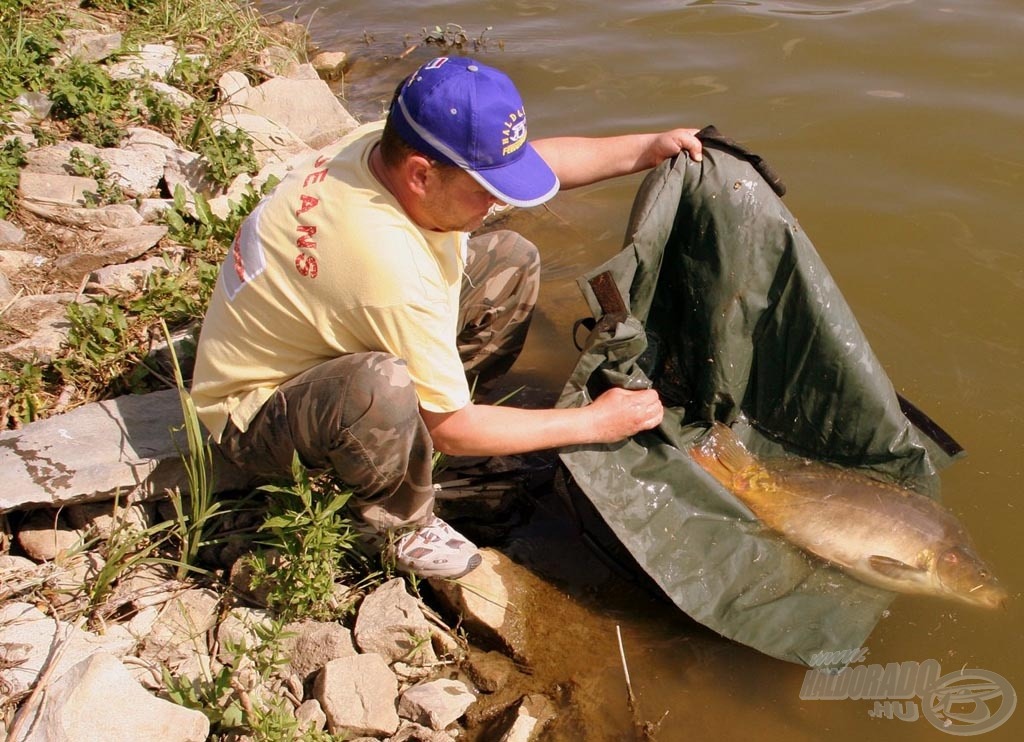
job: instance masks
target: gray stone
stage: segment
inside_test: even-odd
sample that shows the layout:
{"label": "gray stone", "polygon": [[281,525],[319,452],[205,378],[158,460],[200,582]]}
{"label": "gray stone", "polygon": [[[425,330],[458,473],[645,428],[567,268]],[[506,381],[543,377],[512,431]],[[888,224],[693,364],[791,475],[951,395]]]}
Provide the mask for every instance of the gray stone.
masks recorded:
{"label": "gray stone", "polygon": [[100,32],[84,29],[69,28],[62,32],[62,45],[56,56],[60,60],[77,59],[86,63],[100,62],[119,50],[122,44],[122,34],[118,32]]}
{"label": "gray stone", "polygon": [[158,698],[146,691],[131,675],[120,661],[105,653],[97,653],[76,664],[55,681],[48,684],[46,693],[39,707],[31,708],[16,742],[85,742],[93,740],[158,740],[162,742],[203,742],[209,735],[209,721],[203,713]]}
{"label": "gray stone", "polygon": [[315,150],[307,144],[289,128],[264,116],[251,113],[228,111],[213,123],[216,131],[225,130],[229,132],[240,129],[249,136],[253,144],[253,152],[260,168],[272,162],[286,161],[298,155],[310,154]]}
{"label": "gray stone", "polygon": [[173,199],[147,198],[149,199],[140,199],[137,210],[144,223],[161,223],[166,212],[174,207]]}
{"label": "gray stone", "polygon": [[66,522],[56,513],[46,510],[39,510],[28,515],[20,525],[17,532],[17,540],[19,545],[31,559],[38,561],[53,561],[83,549],[85,538],[82,532],[68,526]]}
{"label": "gray stone", "polygon": [[121,148],[126,150],[149,151],[159,150],[165,153],[180,149],[174,140],[157,131],[143,127],[128,127],[126,139],[122,141]]}
{"label": "gray stone", "polygon": [[0,219],[0,245],[19,245],[24,241],[25,233],[20,227],[6,220]]}
{"label": "gray stone", "polygon": [[[67,332],[70,326],[66,318],[66,305],[75,299],[76,295],[72,293],[20,296],[7,310],[4,315],[4,320],[15,326],[36,328],[30,336],[2,349],[4,353],[18,360],[47,362],[58,353],[67,336]],[[3,511],[4,496],[0,493],[0,512]],[[0,469],[0,482],[5,481],[4,472]],[[2,441],[3,433],[0,433],[0,448],[4,445]],[[4,452],[0,449],[0,462]]]}
{"label": "gray stone", "polygon": [[16,296],[13,288],[7,276],[0,266],[0,307],[5,306],[13,300]]}
{"label": "gray stone", "polygon": [[208,167],[204,159],[198,154],[179,149],[168,153],[163,177],[169,193],[173,195],[178,185],[182,186],[186,195],[186,199],[190,204],[194,203],[194,194],[198,192],[206,194],[215,191],[216,187],[208,176]]}
{"label": "gray stone", "polygon": [[380,586],[365,598],[359,609],[354,629],[354,637],[360,651],[376,653],[393,661],[400,660],[407,663],[422,666],[436,664],[437,658],[430,640],[431,626],[424,616],[417,600],[406,591],[404,578],[394,578]]}
{"label": "gray stone", "polygon": [[63,511],[71,527],[102,540],[108,540],[117,529],[129,529],[140,533],[154,525],[156,514],[155,504],[150,502],[136,502],[126,503],[120,500],[109,500],[103,502],[78,504],[70,506]]}
{"label": "gray stone", "polygon": [[173,46],[164,44],[146,44],[136,53],[127,55],[116,63],[109,66],[107,71],[114,80],[127,79],[155,78],[159,80],[165,80],[177,60],[178,55],[177,51]]}
{"label": "gray stone", "polygon": [[251,87],[251,83],[245,73],[237,70],[231,70],[223,74],[218,80],[218,86],[222,100],[229,101],[238,93]]}
{"label": "gray stone", "polygon": [[0,707],[32,688],[43,669],[47,668],[51,680],[55,680],[81,660],[96,652],[105,650],[102,639],[65,622],[59,622],[46,615],[30,604],[19,602],[0,603],[0,649],[17,644],[19,656],[17,662],[0,662]]}
{"label": "gray stone", "polygon": [[337,659],[327,663],[316,678],[314,689],[314,696],[326,714],[330,734],[364,735],[382,737],[392,734],[397,730],[400,722],[395,706],[398,688],[396,679],[382,656],[370,653]]}
{"label": "gray stone", "polygon": [[[123,188],[127,196],[147,196],[156,188],[162,176],[168,150],[161,147],[128,146],[113,148],[99,148],[83,142],[65,141],[49,146],[37,148],[26,154],[26,165],[23,172],[70,176],[72,171],[71,159],[73,150],[77,150],[87,163],[94,157],[107,167],[107,180]],[[96,186],[90,192],[96,193]],[[133,143],[129,138],[128,145]]]}
{"label": "gray stone", "polygon": [[296,711],[295,715],[301,730],[321,731],[326,728],[327,718],[318,701],[314,699],[310,699],[303,702]]}
{"label": "gray stone", "polygon": [[19,175],[19,194],[22,200],[71,206],[87,206],[85,193],[96,193],[98,186],[96,179],[76,176],[34,172],[23,169]]}
{"label": "gray stone", "polygon": [[341,78],[345,71],[347,59],[347,54],[343,52],[324,51],[317,54],[310,60],[310,63],[316,71],[320,78],[330,82]]}
{"label": "gray stone", "polygon": [[153,91],[166,98],[174,105],[183,109],[187,109],[196,103],[196,99],[187,93],[165,82],[159,81],[149,81],[148,86]]}
{"label": "gray stone", "polygon": [[48,262],[46,258],[31,252],[19,250],[0,250],[0,270],[7,271],[18,271],[33,266],[38,266]]}
{"label": "gray stone", "polygon": [[260,50],[254,63],[255,70],[269,77],[288,76],[296,73],[301,64],[295,52],[282,46],[271,45]]}
{"label": "gray stone", "polygon": [[426,725],[436,730],[443,730],[462,716],[477,698],[463,682],[444,678],[440,678],[419,683],[406,690],[401,696],[398,707],[399,715],[418,723]]}
{"label": "gray stone", "polygon": [[101,267],[91,273],[85,288],[87,293],[97,291],[115,290],[128,292],[139,290],[150,275],[157,271],[166,271],[177,272],[177,266],[170,264],[168,260],[162,257],[152,257],[147,259],[121,264]]}
{"label": "gray stone", "polygon": [[329,622],[304,621],[285,625],[285,631],[293,636],[285,638],[282,644],[282,651],[288,658],[293,671],[301,677],[304,682],[321,669],[331,660],[357,655],[350,631],[339,623]]}
{"label": "gray stone", "polygon": [[[300,139],[315,150],[331,143],[358,126],[358,122],[347,112],[325,82],[319,79],[299,79],[276,77],[254,87],[239,91],[222,110],[221,117],[231,114],[258,114],[290,130]],[[301,106],[294,105],[296,100],[304,101]]]}
{"label": "gray stone", "polygon": [[74,228],[94,231],[129,228],[141,225],[143,221],[142,216],[128,203],[113,204],[97,208],[77,207],[28,201],[23,203],[23,207],[32,214],[53,223]]}
{"label": "gray stone", "polygon": [[40,122],[48,116],[53,104],[47,94],[36,92],[29,92],[18,95],[13,102],[15,108],[10,115],[12,120],[16,124],[26,124]]}
{"label": "gray stone", "polygon": [[245,607],[235,607],[220,622],[217,627],[217,659],[223,663],[237,663],[239,651],[244,656],[263,643],[258,634],[258,629],[268,629],[272,620],[266,610]]}
{"label": "gray stone", "polygon": [[[179,451],[187,451],[187,443],[180,432],[172,433],[172,429],[183,426],[179,391],[171,389],[144,395],[129,395],[80,407],[64,414],[28,424],[19,430],[0,432],[0,511],[112,499],[118,492],[124,498],[135,492],[144,497],[187,486]],[[218,488],[237,487],[244,478],[218,459],[214,463]]]}
{"label": "gray stone", "polygon": [[88,252],[83,251],[61,256],[55,262],[55,267],[70,280],[78,279],[103,266],[126,262],[140,256],[156,245],[167,234],[167,227],[160,225],[141,225],[120,229],[109,229],[102,232],[92,244]]}
{"label": "gray stone", "polygon": [[166,664],[173,668],[194,659],[208,657],[206,634],[216,623],[219,597],[212,589],[188,589],[170,599],[163,607],[149,634],[145,638],[140,657]]}

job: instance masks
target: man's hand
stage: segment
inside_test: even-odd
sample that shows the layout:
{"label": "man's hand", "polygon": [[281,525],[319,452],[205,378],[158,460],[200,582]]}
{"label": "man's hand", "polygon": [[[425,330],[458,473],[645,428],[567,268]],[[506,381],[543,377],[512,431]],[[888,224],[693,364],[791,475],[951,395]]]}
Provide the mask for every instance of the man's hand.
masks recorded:
{"label": "man's hand", "polygon": [[702,159],[702,144],[695,136],[699,129],[678,128],[652,135],[653,139],[648,146],[648,168],[657,166],[664,160],[674,156],[683,151],[687,152],[692,160],[699,163]]}
{"label": "man's hand", "polygon": [[612,388],[602,394],[587,407],[594,416],[594,442],[611,443],[623,440],[639,432],[653,428],[662,422],[664,410],[657,392],[653,390],[627,390],[619,388]]}

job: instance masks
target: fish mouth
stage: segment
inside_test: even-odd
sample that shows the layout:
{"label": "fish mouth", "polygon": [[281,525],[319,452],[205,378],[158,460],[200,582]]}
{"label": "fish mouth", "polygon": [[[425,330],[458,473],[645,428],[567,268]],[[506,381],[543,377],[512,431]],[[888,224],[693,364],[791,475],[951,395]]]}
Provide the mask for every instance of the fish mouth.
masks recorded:
{"label": "fish mouth", "polygon": [[1006,609],[1009,598],[1008,592],[1001,587],[996,585],[987,585],[983,583],[976,586],[964,594],[965,599],[972,603],[982,606],[989,609]]}

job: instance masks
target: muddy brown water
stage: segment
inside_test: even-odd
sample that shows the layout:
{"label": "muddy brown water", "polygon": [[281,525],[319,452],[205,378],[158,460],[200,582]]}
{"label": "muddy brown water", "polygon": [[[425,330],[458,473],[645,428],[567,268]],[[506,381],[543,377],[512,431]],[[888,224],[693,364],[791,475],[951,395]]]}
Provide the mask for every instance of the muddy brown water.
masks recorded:
{"label": "muddy brown water", "polygon": [[[823,257],[897,389],[943,425],[969,452],[942,476],[943,502],[962,520],[1011,592],[1009,608],[995,613],[924,598],[899,597],[868,640],[868,663],[937,660],[943,671],[982,669],[997,673],[1024,693],[1024,561],[1021,555],[1024,464],[1024,14],[1015,0],[883,0],[806,2],[730,0],[588,2],[560,0],[366,2],[325,1],[308,5],[262,2],[260,7],[306,23],[321,46],[351,52],[355,68],[338,90],[362,118],[378,117],[398,80],[437,51],[423,46],[402,54],[436,26],[459,23],[470,43],[483,38],[476,56],[509,72],[525,97],[532,137],[560,134],[597,135],[712,123],[767,158],[790,188],[785,200]],[[630,586],[603,573],[566,533],[548,524],[522,534],[514,546],[539,565],[559,564],[550,576],[585,609],[573,615],[588,626],[549,625],[551,651],[588,703],[586,723],[558,733],[563,739],[630,740],[632,727],[613,627],[620,625],[641,715],[661,724],[656,739],[877,740],[933,740],[953,737],[925,720],[871,718],[871,700],[800,700],[804,670],[722,640]],[[541,247],[544,263],[541,307],[530,341],[509,380],[550,394],[562,386],[576,359],[569,337],[573,320],[587,313],[574,279],[618,250],[638,176],[562,194],[518,225]],[[982,740],[1024,739],[1023,708]],[[559,631],[608,636],[580,652],[577,640],[559,643]]]}

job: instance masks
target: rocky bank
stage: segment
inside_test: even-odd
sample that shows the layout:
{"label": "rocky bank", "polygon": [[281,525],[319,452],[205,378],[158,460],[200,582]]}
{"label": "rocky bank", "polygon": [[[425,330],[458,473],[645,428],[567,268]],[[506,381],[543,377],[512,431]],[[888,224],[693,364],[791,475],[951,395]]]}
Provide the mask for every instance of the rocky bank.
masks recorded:
{"label": "rocky bank", "polygon": [[[569,717],[565,687],[530,675],[540,638],[524,606],[559,607],[551,615],[563,623],[575,608],[559,591],[491,548],[483,566],[462,581],[413,586],[396,577],[370,590],[336,586],[349,597],[358,594],[354,616],[291,624],[275,645],[265,641],[271,617],[239,569],[236,554],[217,554],[208,579],[181,581],[162,565],[143,563],[118,575],[100,610],[86,620],[82,611],[108,577],[101,544],[127,525],[143,531],[167,516],[167,493],[188,487],[182,468],[181,401],[176,388],[93,403],[0,434],[0,736],[10,740],[204,740],[211,737],[211,719],[182,700],[211,686],[234,699],[230,709],[257,715],[272,707],[296,723],[282,725],[279,739],[451,740],[455,739],[534,740]],[[210,184],[203,159],[151,128],[132,127],[117,148],[95,148],[77,141],[40,145],[31,126],[49,115],[46,95],[26,95],[7,135],[21,138],[28,149],[14,218],[0,222],[0,304],[4,325],[0,352],[8,366],[51,358],[67,340],[66,306],[115,291],[140,290],[151,270],[174,270],[187,247],[170,242],[163,219],[176,186],[207,195],[214,212],[225,213],[244,191],[288,170],[292,161],[340,137],[358,124],[329,85],[345,68],[342,52],[295,54],[289,46],[269,44],[254,63],[266,79],[257,85],[239,70],[220,77],[216,125],[243,130],[251,137],[261,170],[221,191]],[[113,77],[153,87],[185,106],[188,96],[166,82],[180,51],[170,44],[151,44],[126,55],[120,35],[82,11],[82,28],[66,35],[62,55],[105,66]],[[128,199],[110,206],[89,205],[100,183],[71,173],[71,149],[102,161]],[[479,514],[514,508],[519,482],[512,476],[473,506]],[[240,474],[220,467],[218,489],[239,487]],[[279,23],[272,29],[279,38],[306,37],[303,28]],[[273,739],[237,732],[220,739]]]}

